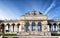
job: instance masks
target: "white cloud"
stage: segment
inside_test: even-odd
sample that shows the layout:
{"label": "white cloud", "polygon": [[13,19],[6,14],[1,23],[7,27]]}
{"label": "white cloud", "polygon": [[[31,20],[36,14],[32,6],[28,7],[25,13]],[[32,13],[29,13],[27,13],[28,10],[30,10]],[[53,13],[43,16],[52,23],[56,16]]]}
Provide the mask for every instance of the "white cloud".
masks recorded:
{"label": "white cloud", "polygon": [[55,6],[55,2],[57,1],[53,0],[53,2],[51,4],[47,9],[44,14],[45,15]]}

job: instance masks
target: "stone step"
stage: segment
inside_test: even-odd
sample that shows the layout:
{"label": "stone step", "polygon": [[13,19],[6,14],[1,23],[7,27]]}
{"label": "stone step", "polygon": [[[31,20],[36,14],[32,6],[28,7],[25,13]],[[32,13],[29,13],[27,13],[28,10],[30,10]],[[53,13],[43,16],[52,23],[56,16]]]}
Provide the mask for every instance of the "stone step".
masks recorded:
{"label": "stone step", "polygon": [[50,36],[51,37],[43,36],[6,36],[3,38],[59,38],[59,36],[55,37],[54,35],[54,37]]}

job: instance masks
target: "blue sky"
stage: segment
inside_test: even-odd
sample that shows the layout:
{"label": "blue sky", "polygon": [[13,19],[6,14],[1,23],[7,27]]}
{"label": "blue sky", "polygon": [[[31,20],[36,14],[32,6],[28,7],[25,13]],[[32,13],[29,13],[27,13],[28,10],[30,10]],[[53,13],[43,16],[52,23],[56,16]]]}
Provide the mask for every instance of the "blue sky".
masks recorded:
{"label": "blue sky", "polygon": [[48,19],[60,19],[60,0],[0,0],[0,18],[1,20],[5,19],[9,19],[7,20],[12,19],[20,19],[21,15],[23,15],[27,12],[30,11],[31,12],[34,8],[37,12],[41,11],[40,12],[44,14],[42,15],[47,15],[48,17]]}

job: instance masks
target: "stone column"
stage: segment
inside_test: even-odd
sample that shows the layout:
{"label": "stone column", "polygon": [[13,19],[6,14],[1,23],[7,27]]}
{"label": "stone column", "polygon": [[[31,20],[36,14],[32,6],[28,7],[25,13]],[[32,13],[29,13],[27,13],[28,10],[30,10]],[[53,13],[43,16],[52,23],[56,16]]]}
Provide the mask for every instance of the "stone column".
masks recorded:
{"label": "stone column", "polygon": [[30,32],[32,32],[32,22],[29,22],[30,26]]}
{"label": "stone column", "polygon": [[48,24],[48,26],[48,32],[50,29]]}
{"label": "stone column", "polygon": [[4,28],[4,33],[6,33],[6,27],[7,25],[5,23]]}
{"label": "stone column", "polygon": [[5,23],[4,28],[4,33],[6,33],[6,27],[7,25]]}
{"label": "stone column", "polygon": [[49,25],[49,31],[51,31],[51,25]]}
{"label": "stone column", "polygon": [[56,26],[56,32],[57,30],[57,24]]}
{"label": "stone column", "polygon": [[38,32],[38,22],[35,22],[36,26],[36,32]]}
{"label": "stone column", "polygon": [[54,32],[55,30],[55,26],[53,24],[54,28]]}
{"label": "stone column", "polygon": [[57,31],[59,34],[59,25],[57,25]]}

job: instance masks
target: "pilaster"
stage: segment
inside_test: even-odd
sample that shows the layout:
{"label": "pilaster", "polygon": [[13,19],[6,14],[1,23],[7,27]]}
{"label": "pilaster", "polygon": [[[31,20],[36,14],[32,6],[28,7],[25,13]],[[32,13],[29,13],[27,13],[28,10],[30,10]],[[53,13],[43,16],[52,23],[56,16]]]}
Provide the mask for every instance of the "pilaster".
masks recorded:
{"label": "pilaster", "polygon": [[30,26],[30,32],[32,32],[32,21],[29,22]]}
{"label": "pilaster", "polygon": [[35,22],[36,26],[36,32],[38,32],[38,22]]}
{"label": "pilaster", "polygon": [[25,21],[21,22],[20,26],[21,24],[21,32],[24,32],[25,30],[25,22],[23,22]]}
{"label": "pilaster", "polygon": [[47,32],[48,30],[47,21],[42,21],[42,30],[43,32]]}

